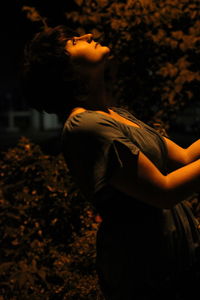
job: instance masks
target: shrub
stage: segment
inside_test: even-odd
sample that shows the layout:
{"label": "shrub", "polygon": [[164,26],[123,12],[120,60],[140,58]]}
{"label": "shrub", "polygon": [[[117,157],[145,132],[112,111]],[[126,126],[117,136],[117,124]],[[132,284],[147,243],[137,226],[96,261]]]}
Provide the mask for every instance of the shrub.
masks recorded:
{"label": "shrub", "polygon": [[[174,121],[177,114],[183,107],[188,106],[190,102],[198,101],[200,75],[199,69],[200,53],[199,49],[200,43],[200,3],[197,1],[186,0],[182,1],[178,0],[163,0],[159,1],[151,0],[129,0],[123,1],[119,0],[115,1],[104,0],[100,1],[86,0],[74,0],[77,6],[76,10],[70,12],[66,12],[66,19],[73,24],[81,32],[92,31],[97,37],[104,33],[104,40],[111,48],[114,55],[117,59],[119,67],[115,84],[115,92],[120,102],[128,104],[142,119],[153,123],[159,121],[167,128]],[[199,124],[196,125],[199,133]]]}
{"label": "shrub", "polygon": [[[28,139],[23,137],[16,146],[3,154],[0,163],[1,174],[0,187],[1,194],[0,201],[0,255],[1,259],[0,266],[0,288],[2,299],[29,299],[92,300],[104,300],[99,287],[95,266],[96,252],[96,234],[101,220],[90,203],[83,198],[72,180],[62,155],[54,156],[45,155],[38,146],[31,143]],[[192,197],[189,203],[196,216],[200,221],[200,205],[197,197]]]}
{"label": "shrub", "polygon": [[[73,0],[63,11],[62,19],[58,14],[58,9],[50,13],[48,7],[37,2],[34,7],[28,5],[30,0],[26,0],[26,6],[21,6],[31,21],[40,23],[43,28],[58,25],[59,20],[68,25],[81,34],[93,31],[95,38],[102,37],[102,41],[112,49],[109,64],[112,72],[106,72],[106,76],[111,80],[108,86],[112,86],[114,98],[121,104],[126,105],[140,118],[154,126],[159,124],[169,130],[176,123],[177,117],[183,109],[193,105],[199,105],[200,77],[199,67],[200,55],[199,49],[200,45],[200,2],[193,0],[163,0],[159,1],[151,0],[118,0],[114,1],[104,0],[100,1],[88,0]],[[199,134],[199,120],[193,118],[194,133]],[[37,9],[41,12],[43,16],[38,13]],[[62,20],[65,15],[65,21]]]}
{"label": "shrub", "polygon": [[55,157],[43,154],[39,146],[35,145],[23,137],[15,147],[2,154],[2,159],[0,163],[1,175],[1,192],[2,190],[0,217],[1,243],[0,254],[1,258],[0,269],[0,287],[1,295],[6,299],[66,299],[78,299],[94,299],[98,286],[95,270],[95,236],[98,225],[90,204],[82,197],[71,178],[64,160],[61,154]]}

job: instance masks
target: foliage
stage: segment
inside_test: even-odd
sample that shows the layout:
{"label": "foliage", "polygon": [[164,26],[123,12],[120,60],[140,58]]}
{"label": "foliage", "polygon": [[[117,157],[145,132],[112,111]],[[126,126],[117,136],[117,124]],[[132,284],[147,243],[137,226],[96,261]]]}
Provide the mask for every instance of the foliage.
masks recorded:
{"label": "foliage", "polygon": [[86,0],[74,0],[79,8],[71,12],[66,12],[67,19],[76,24],[80,32],[92,31],[97,37],[103,33],[105,34],[105,42],[111,47],[113,55],[120,61],[118,74],[115,86],[116,95],[121,102],[126,103],[144,120],[156,122],[161,121],[169,125],[179,111],[191,101],[197,101],[199,97],[200,87],[199,83],[200,79],[200,2],[192,0],[163,0],[159,1],[151,0],[140,0],[112,1],[104,0],[100,1]]}
{"label": "foliage", "polygon": [[0,267],[0,288],[2,299],[78,299],[94,299],[98,291],[97,277],[95,271],[95,236],[98,225],[95,214],[89,204],[82,197],[72,181],[62,155],[56,157],[44,155],[39,147],[25,138],[21,138],[17,146],[4,154],[0,163],[1,177],[0,224],[1,231],[0,240],[1,244],[0,253],[1,258]]}
{"label": "foliage", "polygon": [[46,22],[46,18],[41,16],[39,12],[34,8],[36,7],[26,6],[25,5],[22,7],[22,11],[26,12],[27,18],[29,19],[33,22],[42,22],[44,28],[45,30],[48,26]]}
{"label": "foliage", "polygon": [[[33,144],[26,138],[21,138],[17,146],[4,153],[0,162],[1,173],[0,188],[1,193],[0,202],[0,255],[1,259],[0,266],[0,295],[2,300],[19,299],[31,299],[90,300],[104,300],[99,287],[95,264],[96,252],[96,235],[101,219],[90,203],[83,199],[71,178],[62,155],[54,156],[48,156],[43,154],[39,146]],[[189,203],[196,216],[200,221],[200,207],[199,200],[196,196]]]}
{"label": "foliage", "polygon": [[[111,53],[110,60],[108,64],[112,68],[110,78],[114,88],[114,98],[118,99],[119,104],[125,104],[141,118],[145,121],[152,124],[160,122],[166,129],[174,122],[177,115],[182,109],[192,103],[197,103],[199,97],[200,87],[199,83],[200,79],[200,2],[195,0],[163,0],[159,1],[151,0],[128,0],[124,1],[120,0],[114,1],[103,0],[99,1],[91,0],[73,0],[71,5],[72,9],[65,10],[66,24],[74,28],[81,34],[88,32],[93,32],[96,39],[101,38],[103,42],[111,48]],[[30,1],[26,0],[26,10]],[[199,124],[195,124],[197,129],[199,128]],[[43,7],[43,15],[46,11]],[[30,16],[30,7],[28,16]],[[51,22],[49,19],[49,27]],[[116,65],[118,68],[116,72]]]}

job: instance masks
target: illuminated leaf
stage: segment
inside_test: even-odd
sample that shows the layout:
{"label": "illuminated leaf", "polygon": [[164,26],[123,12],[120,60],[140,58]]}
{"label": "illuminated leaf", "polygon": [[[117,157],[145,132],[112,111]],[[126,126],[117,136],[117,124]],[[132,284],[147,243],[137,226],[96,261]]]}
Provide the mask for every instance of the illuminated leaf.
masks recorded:
{"label": "illuminated leaf", "polygon": [[37,270],[39,271],[37,272],[40,277],[44,280],[46,280],[46,273],[43,269],[39,269],[41,270]]}
{"label": "illuminated leaf", "polygon": [[27,14],[27,18],[30,19],[30,20],[35,22],[36,21],[40,21],[42,18],[38,11],[33,7],[27,6],[23,6],[22,9],[23,12],[24,10]]}
{"label": "illuminated leaf", "polygon": [[84,0],[74,0],[77,5],[80,6],[83,4]]}
{"label": "illuminated leaf", "polygon": [[36,22],[41,21],[43,23],[44,29],[48,28],[47,21],[46,23],[46,18],[41,16],[39,12],[33,7],[29,6],[23,6],[22,9],[22,11],[26,12],[27,18],[33,22]]}
{"label": "illuminated leaf", "polygon": [[186,91],[186,95],[187,94],[189,99],[191,99],[193,97],[193,93],[190,91]]}
{"label": "illuminated leaf", "polygon": [[1,276],[4,272],[8,272],[8,271],[13,264],[13,262],[3,262],[5,263],[1,263],[0,266],[0,272]]}
{"label": "illuminated leaf", "polygon": [[182,31],[173,31],[172,34],[173,37],[179,40],[183,38],[184,34]]}

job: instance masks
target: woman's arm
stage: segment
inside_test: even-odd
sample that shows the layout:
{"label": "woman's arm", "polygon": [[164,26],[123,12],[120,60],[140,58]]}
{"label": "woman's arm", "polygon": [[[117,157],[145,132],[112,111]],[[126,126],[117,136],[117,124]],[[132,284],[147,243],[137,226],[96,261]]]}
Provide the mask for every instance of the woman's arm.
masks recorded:
{"label": "woman's arm", "polygon": [[187,148],[186,150],[188,161],[188,163],[190,163],[200,158],[200,139],[196,141]]}
{"label": "woman's arm", "polygon": [[187,148],[186,149],[181,147],[169,139],[165,137],[164,136],[164,140],[165,140],[168,152],[168,162],[169,170],[174,170],[181,167],[193,162],[194,161],[200,158],[200,140],[198,140],[196,141]]}
{"label": "woman's arm", "polygon": [[195,192],[200,192],[200,159],[186,165],[164,176],[157,168],[141,151],[137,158],[133,156],[130,150],[123,146],[119,146],[118,151],[120,158],[123,163],[123,167],[118,169],[114,172],[109,182],[113,187],[130,196],[151,205],[162,208],[171,208],[179,202],[185,199]]}

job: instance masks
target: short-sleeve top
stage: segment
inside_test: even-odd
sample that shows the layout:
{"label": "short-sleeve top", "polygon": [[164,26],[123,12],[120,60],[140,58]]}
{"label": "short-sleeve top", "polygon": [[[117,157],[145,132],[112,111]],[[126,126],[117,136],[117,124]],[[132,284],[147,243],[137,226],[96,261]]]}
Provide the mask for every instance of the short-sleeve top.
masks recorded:
{"label": "short-sleeve top", "polygon": [[[109,281],[116,285],[122,273],[124,278],[131,278],[136,271],[138,279],[140,272],[143,280],[157,282],[158,278],[165,278],[170,274],[178,273],[185,268],[199,260],[200,248],[200,234],[197,221],[184,201],[178,204],[171,209],[160,209],[137,200],[120,192],[109,185],[109,179],[117,167],[123,167],[123,162],[118,151],[119,146],[126,147],[136,159],[139,151],[143,152],[163,174],[167,174],[167,148],[163,137],[154,129],[136,118],[133,114],[122,108],[112,107],[112,109],[123,117],[137,124],[138,127],[125,124],[103,114],[91,110],[87,110],[75,115],[67,120],[64,126],[62,138],[63,152],[68,166],[82,193],[93,202],[94,206],[103,218],[97,237],[97,266]],[[130,269],[135,270],[131,274]]]}

